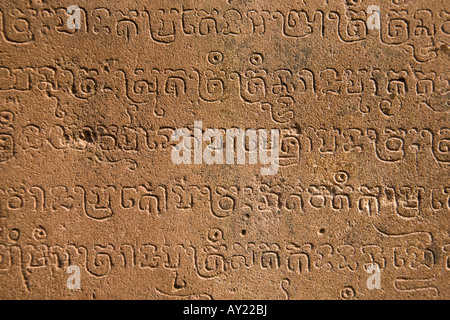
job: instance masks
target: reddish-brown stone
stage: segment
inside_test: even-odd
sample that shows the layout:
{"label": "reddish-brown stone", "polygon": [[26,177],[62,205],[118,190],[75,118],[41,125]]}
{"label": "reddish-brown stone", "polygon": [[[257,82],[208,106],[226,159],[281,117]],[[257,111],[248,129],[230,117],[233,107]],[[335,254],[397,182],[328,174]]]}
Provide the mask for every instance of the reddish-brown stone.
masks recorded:
{"label": "reddish-brown stone", "polygon": [[[168,1],[1,1],[0,12],[0,299],[449,299],[450,256],[449,217],[450,210],[449,161],[450,2],[436,0],[348,1],[264,1],[260,0]],[[202,121],[203,135],[207,129],[219,129],[224,136],[228,128],[280,130],[279,170],[273,175],[260,174],[264,164],[189,164],[174,164],[171,157],[176,142],[170,140],[175,129],[186,128],[194,136],[194,121]],[[66,286],[76,274],[67,273],[68,266],[79,266],[81,290]],[[80,29],[68,29],[68,18]],[[68,14],[65,10],[73,4],[79,6]]]}

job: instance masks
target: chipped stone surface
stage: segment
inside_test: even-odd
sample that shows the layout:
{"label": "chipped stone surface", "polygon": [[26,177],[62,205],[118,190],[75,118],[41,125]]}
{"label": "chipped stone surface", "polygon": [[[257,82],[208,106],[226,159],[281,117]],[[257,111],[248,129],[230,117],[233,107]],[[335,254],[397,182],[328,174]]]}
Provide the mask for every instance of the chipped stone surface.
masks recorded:
{"label": "chipped stone surface", "polygon": [[[450,142],[449,105],[450,86],[450,2],[442,0],[383,0],[266,1],[258,0],[171,1],[3,0],[0,4],[0,299],[116,299],[449,299],[450,243],[449,232],[450,188],[449,182]],[[280,129],[279,171],[273,175],[261,175],[261,164],[173,164],[171,134],[180,127],[193,131],[194,121],[202,121],[203,129]],[[79,266],[81,289],[69,289],[67,267]],[[68,29],[68,6],[79,5],[79,29]],[[380,289],[368,287],[370,265],[380,267]]]}

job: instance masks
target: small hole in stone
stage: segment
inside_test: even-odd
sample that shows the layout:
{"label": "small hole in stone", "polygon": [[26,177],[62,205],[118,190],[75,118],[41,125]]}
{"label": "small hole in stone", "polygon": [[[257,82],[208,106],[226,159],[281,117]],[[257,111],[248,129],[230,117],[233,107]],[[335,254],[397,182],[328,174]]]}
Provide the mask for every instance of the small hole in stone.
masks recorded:
{"label": "small hole in stone", "polygon": [[249,215],[248,213],[244,215],[245,219],[248,220],[250,219],[250,213]]}
{"label": "small hole in stone", "polygon": [[91,143],[93,142],[93,138],[91,132],[88,130],[83,130],[83,137],[86,142]]}
{"label": "small hole in stone", "polygon": [[247,232],[246,230],[242,230],[241,233],[242,236],[244,236],[248,233]]}
{"label": "small hole in stone", "polygon": [[324,234],[325,233],[325,229],[323,228],[322,227],[319,231],[320,234]]}

